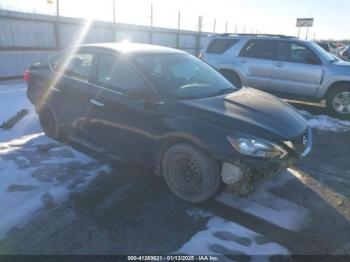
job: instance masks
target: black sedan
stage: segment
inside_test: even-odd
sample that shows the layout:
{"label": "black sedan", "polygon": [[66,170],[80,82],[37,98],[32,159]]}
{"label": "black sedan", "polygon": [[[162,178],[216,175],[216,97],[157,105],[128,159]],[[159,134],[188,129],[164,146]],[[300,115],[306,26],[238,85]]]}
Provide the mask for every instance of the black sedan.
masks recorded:
{"label": "black sedan", "polygon": [[201,202],[213,196],[217,191],[221,182],[228,184],[240,194],[261,178],[277,173],[308,153],[311,148],[311,131],[303,117],[290,105],[272,96],[258,90],[247,88],[237,89],[215,70],[204,62],[185,52],[169,48],[149,45],[116,43],[85,45],[60,51],[44,63],[35,64],[25,74],[28,85],[27,95],[36,108],[42,128],[46,135],[56,140],[68,138],[114,158],[132,163],[142,163],[153,167],[156,174],[162,175],[171,191],[180,198],[192,202]]}

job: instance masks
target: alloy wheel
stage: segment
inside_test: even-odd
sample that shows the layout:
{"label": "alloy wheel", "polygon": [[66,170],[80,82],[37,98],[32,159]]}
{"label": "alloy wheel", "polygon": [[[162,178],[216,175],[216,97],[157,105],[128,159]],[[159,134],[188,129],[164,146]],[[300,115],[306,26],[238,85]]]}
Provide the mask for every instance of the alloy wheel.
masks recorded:
{"label": "alloy wheel", "polygon": [[341,114],[350,114],[350,92],[344,92],[346,91],[338,93],[336,96],[334,96],[332,104],[335,111]]}

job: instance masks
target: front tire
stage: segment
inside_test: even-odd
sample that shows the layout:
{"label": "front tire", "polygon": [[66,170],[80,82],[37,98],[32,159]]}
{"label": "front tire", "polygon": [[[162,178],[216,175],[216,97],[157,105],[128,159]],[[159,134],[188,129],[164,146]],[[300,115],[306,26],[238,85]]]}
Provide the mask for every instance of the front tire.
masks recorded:
{"label": "front tire", "polygon": [[350,118],[350,86],[340,86],[342,87],[337,87],[331,90],[328,94],[326,98],[326,107],[330,114],[336,117],[341,119],[345,119],[349,120]]}
{"label": "front tire", "polygon": [[43,131],[44,131],[45,135],[55,140],[59,140],[61,138],[62,134],[60,124],[57,115],[51,105],[47,104],[43,104],[38,110],[39,121]]}
{"label": "front tire", "polygon": [[162,173],[166,183],[170,190],[178,197],[186,201],[193,203],[197,203],[202,202],[213,196],[217,192],[220,185],[220,169],[218,163],[203,152],[190,145],[184,144],[178,144],[169,148],[165,153],[162,160]]}

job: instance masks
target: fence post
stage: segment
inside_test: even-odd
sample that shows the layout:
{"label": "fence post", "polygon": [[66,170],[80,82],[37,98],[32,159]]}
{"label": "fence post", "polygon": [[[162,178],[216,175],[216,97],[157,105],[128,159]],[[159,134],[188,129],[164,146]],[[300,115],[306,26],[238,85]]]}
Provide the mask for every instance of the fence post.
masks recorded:
{"label": "fence post", "polygon": [[181,14],[179,10],[178,13],[178,25],[176,39],[176,48],[179,49],[180,35],[180,30]]}
{"label": "fence post", "polygon": [[115,5],[115,0],[113,0],[112,5],[113,3],[112,9],[113,7],[113,27],[112,31],[113,37],[111,38],[115,41],[113,42],[117,42],[117,35],[116,20]]}
{"label": "fence post", "polygon": [[54,26],[55,42],[55,49],[58,50],[59,50],[60,41],[59,36],[59,19],[60,15],[59,12],[59,0],[56,0],[56,21],[54,22]]}
{"label": "fence post", "polygon": [[198,32],[196,36],[196,40],[195,55],[198,56],[200,51],[200,41],[201,37],[202,25],[202,16],[199,16],[198,21]]}
{"label": "fence post", "polygon": [[150,44],[153,44],[153,34],[152,36],[153,32],[153,2],[151,2],[150,17],[150,29],[149,34],[150,40]]}

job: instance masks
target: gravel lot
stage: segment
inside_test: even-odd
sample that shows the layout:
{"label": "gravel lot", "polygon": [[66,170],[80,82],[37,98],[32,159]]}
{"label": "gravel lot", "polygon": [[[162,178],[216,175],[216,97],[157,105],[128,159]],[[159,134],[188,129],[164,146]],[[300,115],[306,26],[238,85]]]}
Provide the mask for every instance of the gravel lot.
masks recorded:
{"label": "gravel lot", "polygon": [[[17,84],[9,95],[9,86],[0,86],[0,99],[10,100],[11,96],[21,96],[23,100],[19,105],[31,111],[12,131],[0,131],[0,212],[0,239],[0,254],[168,254],[172,252],[190,254],[222,254],[236,256],[244,260],[250,259],[249,255],[258,254],[274,255],[281,254],[325,254],[350,252],[343,248],[349,242],[350,228],[350,164],[347,160],[350,154],[350,122],[337,120],[326,116],[323,108],[316,105],[294,103],[313,126],[314,146],[312,153],[293,167],[263,184],[252,194],[245,198],[239,198],[225,191],[215,199],[199,205],[191,205],[175,198],[166,188],[164,182],[143,167],[109,162],[104,157],[77,145],[64,145],[45,138],[37,126],[37,120],[25,98],[23,86]],[[21,109],[13,105],[12,114]],[[9,115],[4,114],[0,120],[6,119]]]}

